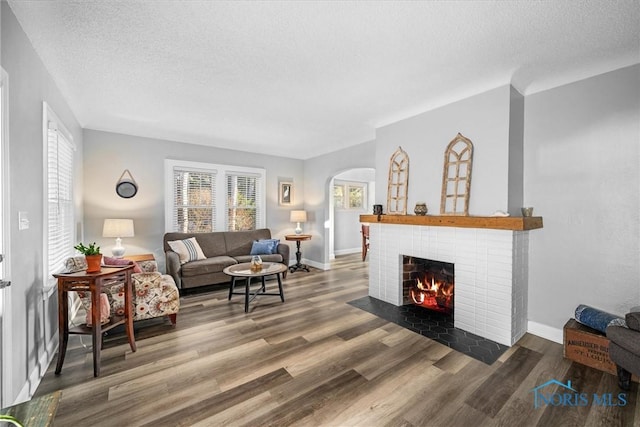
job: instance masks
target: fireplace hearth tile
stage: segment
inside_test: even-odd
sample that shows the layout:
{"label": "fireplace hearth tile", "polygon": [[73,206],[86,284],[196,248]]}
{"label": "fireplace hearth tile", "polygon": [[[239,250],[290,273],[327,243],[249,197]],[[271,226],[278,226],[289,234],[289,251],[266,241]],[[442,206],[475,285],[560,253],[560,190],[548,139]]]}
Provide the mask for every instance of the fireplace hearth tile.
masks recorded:
{"label": "fireplace hearth tile", "polygon": [[348,302],[349,304],[438,342],[466,355],[490,365],[494,363],[509,347],[454,327],[452,317],[428,310],[414,305],[396,306],[369,296]]}

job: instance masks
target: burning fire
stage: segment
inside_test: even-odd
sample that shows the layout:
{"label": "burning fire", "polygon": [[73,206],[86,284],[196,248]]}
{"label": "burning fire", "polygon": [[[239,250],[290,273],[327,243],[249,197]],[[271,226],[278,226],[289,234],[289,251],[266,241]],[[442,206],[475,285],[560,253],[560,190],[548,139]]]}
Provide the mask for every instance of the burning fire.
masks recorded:
{"label": "burning fire", "polygon": [[434,277],[432,277],[430,283],[426,277],[425,280],[417,279],[415,286],[411,287],[410,292],[411,298],[415,304],[439,311],[448,312],[452,307],[453,283],[436,281]]}

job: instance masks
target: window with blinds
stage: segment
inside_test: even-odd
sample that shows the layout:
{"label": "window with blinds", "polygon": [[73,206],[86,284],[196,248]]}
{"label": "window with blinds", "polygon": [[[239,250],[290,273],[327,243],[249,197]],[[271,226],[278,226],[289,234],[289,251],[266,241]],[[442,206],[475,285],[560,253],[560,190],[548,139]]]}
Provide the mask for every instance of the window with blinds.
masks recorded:
{"label": "window with blinds", "polygon": [[173,199],[174,203],[173,214],[173,231],[194,233],[199,232],[214,232],[216,191],[215,192],[216,171],[199,171],[176,168],[173,172]]}
{"label": "window with blinds", "polygon": [[258,223],[258,218],[260,218],[259,206],[260,194],[260,176],[255,176],[243,174],[229,173],[226,180],[226,194],[227,198],[226,209],[227,213],[226,226],[227,231],[253,230],[262,227]]}
{"label": "window with blinds", "polygon": [[74,167],[74,146],[68,133],[50,109],[46,106],[45,110],[46,136],[46,150],[47,204],[46,228],[47,232],[47,249],[46,256],[48,277],[63,270],[65,260],[74,254],[73,246],[75,245],[73,185]]}
{"label": "window with blinds", "polygon": [[265,210],[266,203],[264,191],[265,171],[262,169],[173,160],[165,160],[166,193],[165,198],[166,219],[165,228],[167,232],[173,231],[190,233],[220,231],[231,231],[250,230],[265,227]]}

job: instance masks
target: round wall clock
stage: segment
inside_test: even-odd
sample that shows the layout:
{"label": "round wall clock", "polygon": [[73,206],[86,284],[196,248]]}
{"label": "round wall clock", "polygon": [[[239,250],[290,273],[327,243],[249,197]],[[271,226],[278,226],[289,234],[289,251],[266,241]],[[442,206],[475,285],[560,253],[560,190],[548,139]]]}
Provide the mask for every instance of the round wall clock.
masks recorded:
{"label": "round wall clock", "polygon": [[[116,192],[120,197],[125,198],[131,198],[135,196],[138,190],[138,186],[131,174],[129,170],[125,170],[116,184]],[[128,174],[128,179],[124,176]]]}

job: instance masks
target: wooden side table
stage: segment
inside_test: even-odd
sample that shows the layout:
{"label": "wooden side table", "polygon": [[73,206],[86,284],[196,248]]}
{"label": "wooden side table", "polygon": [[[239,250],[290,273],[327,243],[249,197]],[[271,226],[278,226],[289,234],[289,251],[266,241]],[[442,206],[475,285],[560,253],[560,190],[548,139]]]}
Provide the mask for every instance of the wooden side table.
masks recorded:
{"label": "wooden side table", "polygon": [[313,236],[306,234],[296,234],[292,235],[285,235],[285,240],[290,241],[296,241],[296,264],[289,267],[290,272],[294,272],[298,270],[303,270],[309,272],[309,269],[307,265],[301,263],[301,254],[300,245],[302,241],[310,240]]}
{"label": "wooden side table", "polygon": [[[133,314],[132,283],[131,276],[134,265],[128,265],[120,267],[103,267],[99,272],[93,273],[81,272],[53,275],[58,281],[59,350],[55,374],[60,374],[63,365],[67,347],[69,334],[92,334],[94,378],[100,375],[100,355],[102,344],[102,333],[107,331],[119,325],[124,324],[131,349],[135,353],[136,348],[133,324]],[[124,317],[111,318],[108,324],[101,325],[100,294],[104,287],[116,285],[124,282],[125,312]],[[91,296],[92,326],[83,325],[70,329],[68,315],[68,291],[80,291],[89,292]]]}

